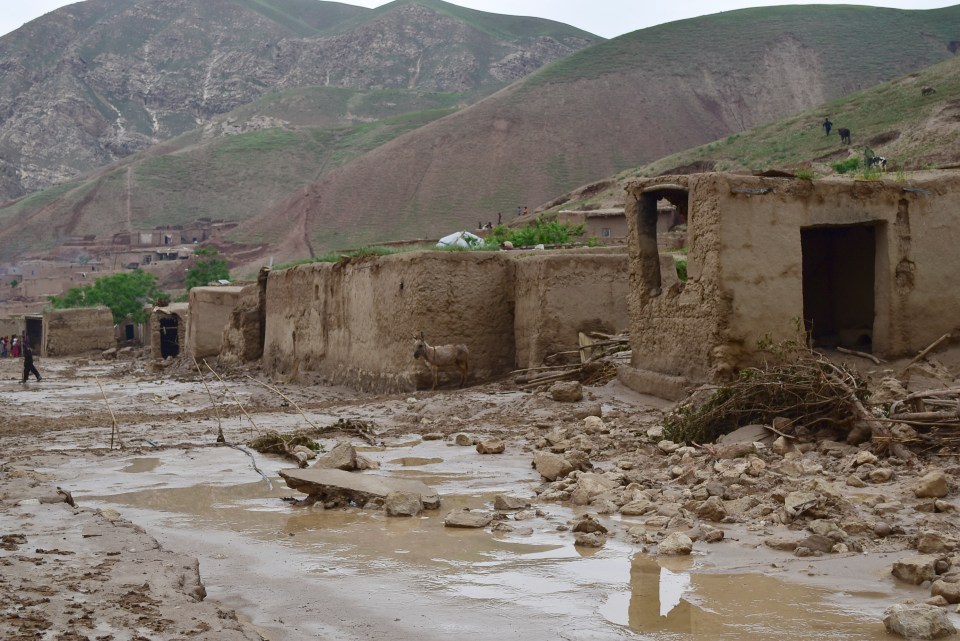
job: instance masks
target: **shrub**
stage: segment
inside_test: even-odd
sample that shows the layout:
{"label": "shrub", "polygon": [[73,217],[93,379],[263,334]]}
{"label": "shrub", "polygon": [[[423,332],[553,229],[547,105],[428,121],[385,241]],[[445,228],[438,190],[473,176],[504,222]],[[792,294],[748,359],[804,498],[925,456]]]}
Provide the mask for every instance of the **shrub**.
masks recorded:
{"label": "shrub", "polygon": [[799,179],[811,181],[815,179],[816,175],[812,168],[803,168],[795,171],[795,176]]}
{"label": "shrub", "polygon": [[541,217],[537,217],[533,222],[523,227],[515,229],[500,225],[494,228],[484,241],[487,246],[499,246],[503,243],[509,241],[516,247],[528,247],[540,244],[560,244],[569,243],[573,237],[581,237],[585,232],[585,224],[573,226],[568,223],[559,223],[554,220],[545,222]]}
{"label": "shrub", "polygon": [[839,174],[845,174],[849,172],[854,171],[860,168],[861,164],[860,158],[856,157],[843,161],[836,162],[831,165],[834,171]]}
{"label": "shrub", "polygon": [[207,285],[211,281],[226,280],[230,279],[227,261],[223,258],[218,256],[220,252],[214,247],[204,247],[194,251],[195,260],[193,265],[186,270],[185,285],[187,292],[194,287]]}
{"label": "shrub", "polygon": [[674,256],[678,278],[683,282],[686,282],[688,279],[688,274],[687,270],[688,264],[687,258],[685,257]]}

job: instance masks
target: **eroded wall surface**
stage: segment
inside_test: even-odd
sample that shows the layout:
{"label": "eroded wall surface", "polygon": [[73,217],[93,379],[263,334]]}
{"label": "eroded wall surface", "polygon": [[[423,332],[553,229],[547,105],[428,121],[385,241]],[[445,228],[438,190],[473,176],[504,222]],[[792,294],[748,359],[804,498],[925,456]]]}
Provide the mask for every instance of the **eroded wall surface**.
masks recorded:
{"label": "eroded wall surface", "polygon": [[113,320],[111,311],[104,307],[45,311],[43,317],[43,354],[47,356],[67,356],[96,350],[101,351],[116,346]]}
{"label": "eroded wall surface", "polygon": [[[375,390],[410,390],[430,384],[426,366],[413,358],[413,337],[423,331],[429,344],[466,343],[470,352],[470,381],[492,377],[514,368],[513,261],[499,252],[416,252],[382,257],[371,257],[339,262],[304,265],[270,273],[267,283],[266,325],[263,362],[267,372],[291,378],[308,371],[318,372],[329,380]],[[449,370],[446,385],[458,379],[455,371]]]}
{"label": "eroded wall surface", "polygon": [[25,329],[25,322],[23,317],[5,317],[0,319],[0,336],[12,337],[13,336],[18,336],[24,333]]}
{"label": "eroded wall surface", "polygon": [[245,286],[233,309],[229,322],[223,333],[218,363],[224,366],[231,366],[256,360],[262,357],[265,331],[266,297],[266,286],[270,268],[263,268],[258,276],[257,283]]}
{"label": "eroded wall surface", "polygon": [[231,322],[233,312],[243,295],[244,286],[205,286],[192,288],[189,293],[189,317],[192,321],[188,323],[186,343],[188,353],[198,359],[218,356],[220,354],[224,331]]}
{"label": "eroded wall surface", "polygon": [[[516,308],[514,330],[516,345],[516,364],[518,369],[539,366],[547,355],[578,349],[578,332],[598,331],[611,334],[626,330],[630,326],[627,300],[629,291],[627,254],[622,252],[602,254],[552,251],[548,253],[532,253],[516,258]],[[570,359],[579,361],[575,353]]]}

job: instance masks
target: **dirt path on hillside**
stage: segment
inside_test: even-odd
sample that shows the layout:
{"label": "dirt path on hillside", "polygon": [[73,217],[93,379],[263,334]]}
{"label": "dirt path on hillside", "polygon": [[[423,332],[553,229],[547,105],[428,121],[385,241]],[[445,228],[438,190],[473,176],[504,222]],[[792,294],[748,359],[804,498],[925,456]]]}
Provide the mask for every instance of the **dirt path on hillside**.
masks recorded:
{"label": "dirt path on hillside", "polygon": [[[781,452],[752,444],[732,459],[715,449],[664,445],[659,425],[669,403],[630,392],[615,381],[585,390],[581,402],[559,402],[546,389],[527,394],[505,380],[458,391],[372,396],[342,388],[282,385],[282,392],[321,427],[356,418],[374,427],[376,447],[350,432],[324,434],[323,446],[349,441],[380,467],[373,474],[424,481],[441,492],[442,508],[413,519],[389,518],[376,509],[293,505],[280,499],[297,494],[283,485],[277,473],[292,464],[275,456],[252,455],[268,481],[253,471],[249,455],[214,443],[220,425],[230,443],[242,445],[265,431],[289,433],[309,426],[292,403],[238,375],[210,384],[211,397],[190,371],[157,371],[145,361],[42,359],[43,382],[20,385],[17,361],[0,360],[0,365],[0,525],[0,600],[9,605],[0,614],[0,637],[7,639],[449,639],[489,639],[491,634],[541,639],[719,638],[749,631],[756,639],[886,639],[880,617],[889,604],[931,599],[931,581],[914,586],[890,575],[893,562],[923,553],[936,559],[941,583],[960,582],[960,528],[954,513],[957,468],[954,456],[912,460],[873,459],[858,448],[826,440]],[[492,525],[471,531],[443,528],[444,516],[462,508],[495,514]],[[578,463],[579,470],[549,482],[530,463],[547,454]],[[944,472],[949,494],[936,499],[917,497],[914,488],[931,471]],[[907,385],[954,384],[949,361],[907,381]],[[692,539],[693,555],[668,556],[664,552],[673,531]],[[494,511],[494,499],[502,494],[527,498],[529,509]],[[504,454],[479,455],[473,442],[502,439]],[[124,449],[108,449],[112,424],[107,402],[116,414]],[[239,398],[255,424],[235,406]]]}

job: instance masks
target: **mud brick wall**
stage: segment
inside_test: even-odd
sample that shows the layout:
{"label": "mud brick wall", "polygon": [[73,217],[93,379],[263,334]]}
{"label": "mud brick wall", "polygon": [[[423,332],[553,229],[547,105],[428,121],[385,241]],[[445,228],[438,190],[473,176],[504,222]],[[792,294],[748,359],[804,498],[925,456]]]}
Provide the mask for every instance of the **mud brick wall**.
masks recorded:
{"label": "mud brick wall", "polygon": [[[423,331],[429,344],[465,343],[470,350],[470,381],[484,379],[510,371],[514,365],[513,260],[499,252],[417,252],[381,257],[368,257],[334,263],[309,264],[270,273],[268,279],[265,341],[263,367],[272,374],[292,378],[309,371],[318,373],[331,381],[379,391],[409,390],[430,385],[428,371],[422,361],[413,360],[413,337]],[[452,370],[441,377],[441,385],[458,380]]]}
{"label": "mud brick wall", "polygon": [[[628,296],[628,255],[621,250],[616,252],[596,253],[566,252],[541,252],[519,255],[516,260],[515,296],[516,308],[514,329],[516,346],[516,364],[518,369],[539,366],[547,355],[578,349],[578,332],[598,331],[611,334],[629,329]],[[570,361],[580,362],[574,353]]]}
{"label": "mud brick wall", "polygon": [[189,317],[192,321],[188,324],[186,343],[188,353],[198,359],[218,356],[221,351],[224,332],[231,322],[234,310],[243,297],[244,286],[205,286],[192,288],[189,293]]}
{"label": "mud brick wall", "polygon": [[223,333],[223,338],[218,363],[224,367],[257,360],[262,357],[265,328],[266,298],[266,285],[270,269],[264,267],[258,276],[257,283],[245,286],[233,309],[229,322]]}
{"label": "mud brick wall", "polygon": [[43,347],[42,351],[45,356],[67,356],[92,351],[102,351],[116,346],[113,318],[109,309],[105,307],[45,311],[43,318]]}
{"label": "mud brick wall", "polygon": [[24,333],[25,329],[25,323],[23,317],[4,317],[0,319],[0,336],[5,336],[9,337],[14,336],[18,336]]}
{"label": "mud brick wall", "polygon": [[[811,230],[844,228],[869,229],[876,242],[871,242],[873,283],[845,293],[844,298],[873,298],[873,326],[866,328],[875,354],[891,357],[915,352],[958,325],[960,298],[952,294],[960,284],[959,255],[954,249],[960,239],[955,213],[960,210],[960,176],[946,172],[909,174],[905,183],[889,178],[869,182],[836,177],[813,181],[720,174],[657,177],[635,181],[627,187],[627,217],[630,227],[631,329],[632,365],[637,368],[698,380],[719,379],[756,360],[758,341],[768,338],[777,341],[802,337],[804,311],[804,268],[801,236]],[[688,189],[688,282],[654,286],[650,276],[659,258],[644,219],[644,196],[668,184]],[[829,274],[809,274],[810,280],[829,278]]]}
{"label": "mud brick wall", "polygon": [[151,351],[151,356],[158,361],[163,359],[162,343],[166,332],[171,331],[164,327],[164,321],[176,320],[176,341],[170,341],[176,343],[179,357],[186,356],[186,347],[189,322],[189,303],[173,303],[163,307],[155,308],[151,314],[148,322]]}

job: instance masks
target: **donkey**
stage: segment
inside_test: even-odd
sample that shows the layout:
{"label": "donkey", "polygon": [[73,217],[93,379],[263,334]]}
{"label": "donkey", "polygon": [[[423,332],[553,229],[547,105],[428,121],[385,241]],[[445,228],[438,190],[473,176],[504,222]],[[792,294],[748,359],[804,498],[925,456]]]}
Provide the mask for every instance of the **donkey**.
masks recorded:
{"label": "donkey", "polygon": [[456,366],[461,373],[460,388],[464,386],[468,371],[468,358],[469,354],[467,346],[463,344],[436,346],[430,346],[425,340],[423,332],[421,332],[419,338],[415,337],[415,344],[414,359],[422,357],[431,369],[433,384],[431,390],[435,390],[438,384],[438,372],[441,367],[447,367]]}
{"label": "donkey", "polygon": [[839,128],[838,131],[842,144],[851,144],[851,133],[849,128]]}

